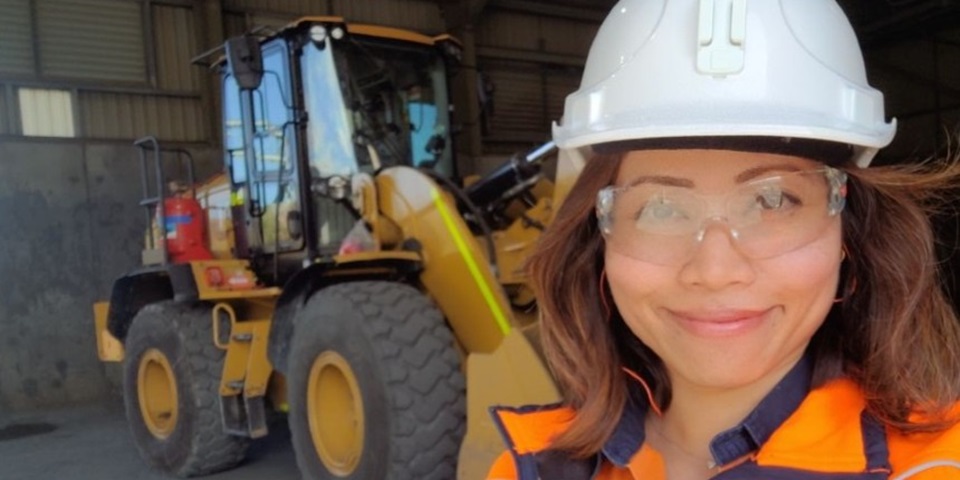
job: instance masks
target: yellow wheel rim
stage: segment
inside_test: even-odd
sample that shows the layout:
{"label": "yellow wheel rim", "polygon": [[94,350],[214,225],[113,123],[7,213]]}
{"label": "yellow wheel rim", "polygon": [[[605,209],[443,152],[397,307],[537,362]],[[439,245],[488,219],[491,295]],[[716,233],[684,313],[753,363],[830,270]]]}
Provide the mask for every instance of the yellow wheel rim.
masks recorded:
{"label": "yellow wheel rim", "polygon": [[139,364],[137,381],[138,397],[141,414],[147,428],[156,438],[163,439],[168,438],[174,430],[177,422],[178,412],[178,396],[176,383],[171,366],[166,356],[157,349],[148,349],[142,357]]}
{"label": "yellow wheel rim", "polygon": [[353,473],[359,463],[363,449],[364,433],[364,419],[362,398],[355,375],[346,360],[336,352],[326,351],[319,355],[312,364],[309,375],[306,406],[311,435],[317,454],[328,471],[336,476],[345,477]]}

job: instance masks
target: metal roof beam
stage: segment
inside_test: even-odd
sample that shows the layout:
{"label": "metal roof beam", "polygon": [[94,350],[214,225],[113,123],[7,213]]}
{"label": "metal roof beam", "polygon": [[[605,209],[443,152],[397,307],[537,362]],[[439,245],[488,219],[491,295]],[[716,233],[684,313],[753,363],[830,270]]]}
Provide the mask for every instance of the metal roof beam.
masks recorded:
{"label": "metal roof beam", "polygon": [[537,1],[527,0],[487,0],[488,7],[500,10],[561,18],[583,21],[589,21],[597,23],[601,23],[607,16],[607,10],[561,5]]}
{"label": "metal roof beam", "polygon": [[537,51],[485,46],[477,46],[477,56],[491,59],[520,61],[544,64],[551,64],[583,68],[586,62],[585,57],[574,55],[552,53]]}

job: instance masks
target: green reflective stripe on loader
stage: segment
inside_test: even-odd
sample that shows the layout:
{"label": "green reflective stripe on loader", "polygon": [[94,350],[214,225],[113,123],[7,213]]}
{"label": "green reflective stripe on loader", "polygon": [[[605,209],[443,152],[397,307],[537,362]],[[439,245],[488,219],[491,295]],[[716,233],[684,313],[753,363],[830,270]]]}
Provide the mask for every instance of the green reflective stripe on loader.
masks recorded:
{"label": "green reflective stripe on loader", "polygon": [[483,297],[486,302],[503,334],[507,335],[510,331],[510,325],[499,305],[489,285],[485,281],[479,268],[466,243],[446,206],[440,194],[436,189],[432,189],[431,194],[433,201],[443,220],[444,224],[451,235],[461,255],[464,259],[470,273],[480,290]]}

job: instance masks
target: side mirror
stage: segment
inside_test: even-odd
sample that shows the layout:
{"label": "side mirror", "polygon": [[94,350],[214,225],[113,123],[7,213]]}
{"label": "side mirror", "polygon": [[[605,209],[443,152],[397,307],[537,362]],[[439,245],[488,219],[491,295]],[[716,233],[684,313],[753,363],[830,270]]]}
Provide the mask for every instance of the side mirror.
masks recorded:
{"label": "side mirror", "polygon": [[228,67],[240,88],[247,90],[254,90],[260,86],[263,75],[262,51],[258,40],[248,34],[228,39],[225,44]]}

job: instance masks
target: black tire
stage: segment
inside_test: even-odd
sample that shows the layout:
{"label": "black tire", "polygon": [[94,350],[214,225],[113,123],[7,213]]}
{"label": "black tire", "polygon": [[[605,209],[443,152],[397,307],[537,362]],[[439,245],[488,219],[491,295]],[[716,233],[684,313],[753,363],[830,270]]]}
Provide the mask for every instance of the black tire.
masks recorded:
{"label": "black tire", "polygon": [[[369,480],[448,480],[456,478],[456,464],[465,429],[465,385],[453,336],[440,312],[425,295],[410,286],[388,282],[353,282],[325,288],[312,297],[297,318],[289,360],[288,378],[290,410],[289,423],[298,465],[304,478],[312,480],[342,479]],[[364,423],[362,449],[357,466],[347,475],[331,473],[320,459],[312,439],[307,398],[308,378],[313,363],[323,352],[334,351],[347,362],[355,375],[363,405]]]}
{"label": "black tire", "polygon": [[[222,373],[224,352],[213,345],[211,319],[207,310],[169,302],[162,302],[144,307],[133,320],[125,344],[126,355],[123,375],[125,411],[135,443],[143,459],[151,468],[182,477],[204,475],[232,468],[244,459],[250,439],[224,434],[220,411],[219,381]],[[138,373],[142,359],[147,352],[155,357],[159,351],[169,364],[177,390],[176,398],[177,412],[171,432],[163,438],[153,433],[147,425],[141,410],[138,388]]]}

